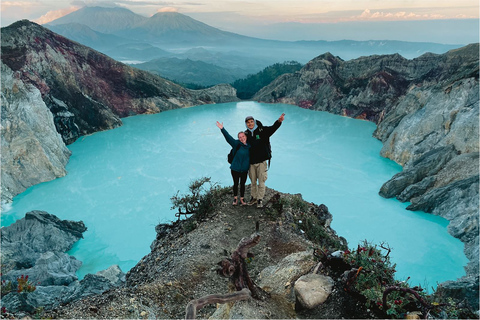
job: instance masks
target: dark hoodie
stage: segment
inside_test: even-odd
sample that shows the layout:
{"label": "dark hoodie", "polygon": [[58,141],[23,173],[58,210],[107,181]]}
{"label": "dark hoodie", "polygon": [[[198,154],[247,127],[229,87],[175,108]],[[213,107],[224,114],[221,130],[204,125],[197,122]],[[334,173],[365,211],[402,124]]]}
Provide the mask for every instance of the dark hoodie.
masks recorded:
{"label": "dark hoodie", "polygon": [[245,133],[247,137],[247,143],[251,146],[250,151],[250,164],[260,163],[267,160],[271,159],[271,151],[269,139],[281,125],[281,122],[277,120],[272,126],[263,126],[259,120],[255,120],[256,125],[253,130],[247,129]]}

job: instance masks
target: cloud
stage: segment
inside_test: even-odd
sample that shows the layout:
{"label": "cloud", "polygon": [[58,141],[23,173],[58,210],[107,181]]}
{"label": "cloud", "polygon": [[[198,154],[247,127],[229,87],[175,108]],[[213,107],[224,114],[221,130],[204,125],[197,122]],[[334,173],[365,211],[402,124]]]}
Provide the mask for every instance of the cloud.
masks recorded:
{"label": "cloud", "polygon": [[72,7],[56,10],[50,11],[43,15],[39,18],[34,20],[33,21],[39,24],[45,24],[51,21],[55,20],[79,9],[81,8],[77,6],[70,6]]}
{"label": "cloud", "polygon": [[2,11],[11,7],[27,7],[31,6],[31,2],[25,1],[2,1],[1,5]]}
{"label": "cloud", "polygon": [[429,19],[442,19],[447,17],[441,14],[431,13],[423,14],[412,12],[401,11],[395,12],[387,12],[377,11],[373,12],[369,9],[365,9],[360,15],[351,17],[352,20],[384,20],[382,21],[391,20],[406,20]]}
{"label": "cloud", "polygon": [[82,6],[97,6],[108,7],[121,5],[130,6],[170,6],[176,3],[166,1],[150,0],[116,0],[112,1],[104,0],[74,0],[71,4]]}
{"label": "cloud", "polygon": [[158,8],[157,12],[177,12],[179,11],[178,8],[170,7],[164,7],[159,9]]}

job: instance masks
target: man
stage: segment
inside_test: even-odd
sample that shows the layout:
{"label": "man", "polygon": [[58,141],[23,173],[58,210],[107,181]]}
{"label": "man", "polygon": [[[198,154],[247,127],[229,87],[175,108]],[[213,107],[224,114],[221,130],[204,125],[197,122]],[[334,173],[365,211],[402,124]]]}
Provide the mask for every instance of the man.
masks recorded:
{"label": "man", "polygon": [[265,182],[267,179],[267,160],[270,160],[271,156],[271,152],[269,138],[281,125],[284,119],[285,114],[283,113],[272,126],[263,126],[261,122],[255,119],[251,116],[246,117],[245,121],[247,129],[245,133],[247,137],[247,143],[251,146],[250,151],[250,160],[249,175],[251,182],[251,199],[249,205],[257,204],[257,208],[263,208],[263,198],[265,194]]}

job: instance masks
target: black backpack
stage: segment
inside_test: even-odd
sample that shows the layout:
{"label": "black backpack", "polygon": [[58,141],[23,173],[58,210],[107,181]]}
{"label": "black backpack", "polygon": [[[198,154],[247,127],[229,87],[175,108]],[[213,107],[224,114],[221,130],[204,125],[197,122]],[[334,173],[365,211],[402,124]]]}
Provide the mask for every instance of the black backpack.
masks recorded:
{"label": "black backpack", "polygon": [[236,153],[239,149],[241,145],[239,144],[241,143],[237,144],[236,148],[234,149],[233,147],[227,157],[228,163],[232,163]]}

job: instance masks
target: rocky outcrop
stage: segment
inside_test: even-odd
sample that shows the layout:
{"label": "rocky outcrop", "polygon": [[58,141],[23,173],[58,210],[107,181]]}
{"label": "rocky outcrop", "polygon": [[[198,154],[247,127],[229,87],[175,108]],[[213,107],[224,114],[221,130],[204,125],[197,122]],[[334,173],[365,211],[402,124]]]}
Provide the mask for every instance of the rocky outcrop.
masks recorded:
{"label": "rocky outcrop", "polygon": [[[203,90],[189,90],[148,72],[136,69],[116,61],[94,50],[56,34],[37,24],[24,20],[1,29],[2,97],[2,200],[7,201],[27,188],[35,184],[65,175],[65,165],[68,160],[69,152],[61,140],[66,144],[72,143],[80,136],[117,127],[122,124],[120,118],[137,114],[154,113],[172,109],[212,103],[238,101],[235,89],[228,85],[221,85]],[[60,141],[53,129],[52,124],[61,137]]]}
{"label": "rocky outcrop", "polygon": [[[57,261],[65,257],[64,253],[72,248],[73,244],[81,238],[86,229],[83,222],[63,221],[54,216],[42,211],[31,211],[26,214],[25,217],[8,226],[1,229],[2,259],[2,270],[3,276],[10,278],[10,272],[14,273],[18,270],[25,271],[30,275],[30,279],[36,283],[43,284],[44,281],[48,282],[48,275],[41,272],[27,272],[30,268],[34,268],[38,263],[40,258],[40,266],[41,270],[48,270],[41,267],[46,264],[55,265]],[[74,272],[77,270],[81,263],[73,263],[73,270],[67,273],[67,276],[76,279]],[[11,279],[16,281],[16,276]]]}
{"label": "rocky outcrop", "polygon": [[281,76],[257,93],[253,99],[264,102],[287,103],[310,109],[324,111],[372,121],[379,125],[373,135],[383,142],[382,156],[390,158],[403,166],[403,171],[381,186],[380,194],[385,197],[396,197],[401,201],[411,201],[410,210],[420,210],[442,216],[451,221],[448,229],[451,234],[465,242],[465,254],[471,261],[466,268],[467,275],[473,283],[478,283],[479,263],[478,243],[479,189],[478,178],[479,166],[479,44],[473,44],[441,55],[426,54],[412,60],[405,59],[399,55],[372,56],[346,61],[327,53],[311,61],[299,72]]}
{"label": "rocky outcrop", "polygon": [[101,293],[115,286],[123,285],[126,276],[117,265],[93,275],[89,274],[79,282],[75,273],[80,267],[82,263],[65,252],[71,249],[74,243],[83,237],[82,235],[87,229],[83,223],[65,220],[61,220],[55,216],[42,211],[33,211],[26,214],[24,218],[7,227],[1,228],[2,291],[5,291],[6,283],[11,283],[16,289],[20,279],[25,279],[34,290],[2,292],[2,306],[11,312],[32,312],[39,307],[51,308],[80,298],[88,295]]}

